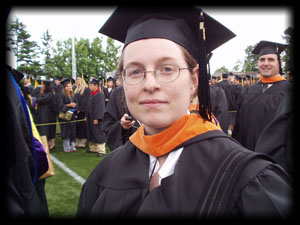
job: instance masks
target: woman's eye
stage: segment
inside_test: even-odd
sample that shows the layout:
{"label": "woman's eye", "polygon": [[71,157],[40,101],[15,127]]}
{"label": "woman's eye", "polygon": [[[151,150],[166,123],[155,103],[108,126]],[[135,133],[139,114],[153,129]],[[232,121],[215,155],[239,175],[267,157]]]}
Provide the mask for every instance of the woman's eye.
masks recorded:
{"label": "woman's eye", "polygon": [[131,76],[137,76],[142,74],[143,73],[141,69],[131,69],[128,71],[128,75]]}
{"label": "woman's eye", "polygon": [[167,74],[172,73],[174,72],[174,68],[171,66],[163,66],[160,70],[160,72],[165,73]]}

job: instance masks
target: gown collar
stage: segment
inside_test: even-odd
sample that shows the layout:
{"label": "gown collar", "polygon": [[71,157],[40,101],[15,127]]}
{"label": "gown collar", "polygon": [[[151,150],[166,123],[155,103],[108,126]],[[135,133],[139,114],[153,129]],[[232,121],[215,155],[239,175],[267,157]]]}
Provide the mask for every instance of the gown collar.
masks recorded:
{"label": "gown collar", "polygon": [[143,152],[150,155],[157,157],[161,156],[171,151],[181,144],[190,139],[196,136],[209,131],[216,130],[220,130],[220,127],[211,122],[205,120],[201,118],[198,114],[193,113],[184,116],[168,128],[160,133],[154,135],[148,136],[144,134],[144,125],[142,124],[133,135],[129,138],[132,143],[139,149]]}
{"label": "gown collar", "polygon": [[281,81],[286,80],[284,77],[278,74],[278,75],[267,78],[264,77],[260,75],[260,80],[263,84],[272,83],[278,82]]}

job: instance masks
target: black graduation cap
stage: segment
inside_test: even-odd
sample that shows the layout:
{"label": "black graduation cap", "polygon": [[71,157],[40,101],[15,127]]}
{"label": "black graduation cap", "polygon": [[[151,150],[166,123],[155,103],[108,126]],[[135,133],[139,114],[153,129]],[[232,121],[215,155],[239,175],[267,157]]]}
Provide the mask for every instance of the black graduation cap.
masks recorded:
{"label": "black graduation cap", "polygon": [[58,76],[57,77],[56,75],[55,80],[61,81],[62,79],[62,77]]}
{"label": "black graduation cap", "polygon": [[70,78],[64,78],[61,82],[62,85],[64,86],[70,83],[71,83],[71,82]]}
{"label": "black graduation cap", "polygon": [[99,80],[95,78],[92,78],[90,81],[91,84],[98,85],[99,87]]}
{"label": "black graduation cap", "polygon": [[256,54],[260,56],[268,54],[275,54],[279,55],[287,46],[288,45],[273,42],[267,41],[260,41],[256,46],[252,52],[252,54]]}
{"label": "black graduation cap", "polygon": [[39,78],[36,79],[36,80],[39,85],[40,85],[42,80]]}
{"label": "black graduation cap", "polygon": [[108,81],[112,80],[114,83],[115,81],[114,77],[110,76],[107,78],[107,82]]}
{"label": "black graduation cap", "polygon": [[74,83],[75,85],[75,79],[71,78],[70,78],[72,86]]}
{"label": "black graduation cap", "polygon": [[243,78],[239,75],[235,75],[235,79],[241,81]]}
{"label": "black graduation cap", "polygon": [[[201,9],[194,7],[186,7],[174,8],[170,7],[166,8],[162,7],[152,7],[136,8],[118,7],[102,27],[99,32],[119,41],[124,43],[124,47],[128,44],[139,39],[150,38],[160,38],[169,39],[183,46],[193,55],[195,59],[198,59],[197,49],[198,49],[197,43],[199,26],[199,21]],[[229,40],[236,36],[236,35],[217,21],[205,13],[203,12],[205,23],[205,42],[206,52],[210,53],[212,51]]]}
{"label": "black graduation cap", "polygon": [[227,78],[228,76],[233,75],[231,72],[223,72],[222,75],[223,78]]}
{"label": "black graduation cap", "polygon": [[48,86],[52,84],[52,81],[50,80],[42,80],[44,85],[47,85]]}
{"label": "black graduation cap", "polygon": [[83,78],[86,84],[88,84],[89,80],[87,75],[83,75]]}
{"label": "black graduation cap", "polygon": [[209,77],[207,74],[207,57],[209,53],[235,36],[235,34],[198,8],[189,6],[177,8],[169,7],[148,7],[138,8],[118,7],[98,32],[124,43],[124,48],[130,43],[141,39],[152,38],[161,38],[170,40],[183,46],[195,59],[199,64],[199,77],[198,86],[199,112],[202,117],[211,121],[210,111],[209,84]]}
{"label": "black graduation cap", "polygon": [[6,68],[11,72],[17,83],[21,83],[19,82],[24,78],[24,74],[15,69],[14,69],[10,66],[6,64]]}

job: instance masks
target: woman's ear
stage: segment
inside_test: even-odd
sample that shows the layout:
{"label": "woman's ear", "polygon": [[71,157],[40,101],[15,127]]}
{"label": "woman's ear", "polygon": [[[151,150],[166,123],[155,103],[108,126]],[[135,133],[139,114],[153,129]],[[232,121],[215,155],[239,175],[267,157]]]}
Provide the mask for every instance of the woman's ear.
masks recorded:
{"label": "woman's ear", "polygon": [[198,81],[199,77],[198,79],[199,70],[199,66],[197,63],[197,65],[194,69],[193,67],[193,71],[191,77],[191,92],[192,96],[194,96],[198,94],[194,92],[198,91],[197,90],[198,86]]}

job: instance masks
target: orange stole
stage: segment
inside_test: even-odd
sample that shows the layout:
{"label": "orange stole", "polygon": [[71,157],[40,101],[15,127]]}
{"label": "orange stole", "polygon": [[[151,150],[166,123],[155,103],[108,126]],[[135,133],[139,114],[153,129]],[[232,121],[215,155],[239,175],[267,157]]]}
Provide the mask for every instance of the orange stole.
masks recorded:
{"label": "orange stole", "polygon": [[158,157],[170,152],[176,147],[188,140],[198,135],[214,130],[222,130],[212,123],[203,119],[197,114],[189,114],[184,116],[165,130],[159,133],[154,135],[148,136],[144,134],[144,125],[142,124],[134,134],[129,138],[132,143],[139,149],[145,153],[153,156]]}
{"label": "orange stole", "polygon": [[274,76],[267,78],[264,77],[260,75],[260,76],[259,80],[260,79],[262,83],[266,84],[269,83],[273,83],[281,81],[286,80],[285,78],[280,75]]}

